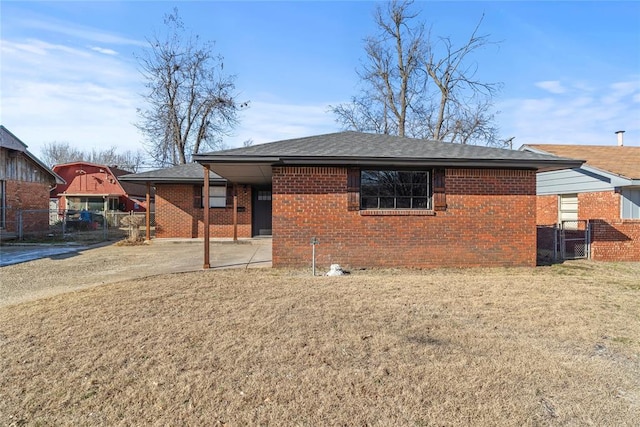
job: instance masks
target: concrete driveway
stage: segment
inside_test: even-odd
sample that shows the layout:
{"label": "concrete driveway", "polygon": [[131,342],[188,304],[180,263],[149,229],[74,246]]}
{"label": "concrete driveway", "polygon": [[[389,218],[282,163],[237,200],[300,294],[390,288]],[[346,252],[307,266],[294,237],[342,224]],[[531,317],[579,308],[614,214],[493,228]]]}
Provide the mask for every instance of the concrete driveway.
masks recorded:
{"label": "concrete driveway", "polygon": [[[3,265],[0,269],[0,306],[8,305],[36,299],[87,287],[162,274],[195,271],[202,270],[204,262],[204,242],[198,239],[180,240],[158,239],[149,244],[133,246],[100,245],[91,247],[75,246],[54,247],[50,246],[1,246],[0,251]],[[211,269],[271,267],[271,239],[267,238],[258,239],[243,239],[236,242],[224,240],[213,240],[210,245]],[[38,259],[28,260],[37,256]]]}
{"label": "concrete driveway", "polygon": [[31,244],[27,245],[9,245],[0,247],[0,267],[21,263],[43,258],[60,256],[61,255],[88,249],[88,246],[76,245],[42,245]]}

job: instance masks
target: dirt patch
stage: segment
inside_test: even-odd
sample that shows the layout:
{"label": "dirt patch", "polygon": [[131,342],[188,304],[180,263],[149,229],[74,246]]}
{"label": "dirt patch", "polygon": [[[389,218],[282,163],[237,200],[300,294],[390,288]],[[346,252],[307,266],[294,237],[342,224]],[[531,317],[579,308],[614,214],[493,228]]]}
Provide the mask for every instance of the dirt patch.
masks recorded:
{"label": "dirt patch", "polygon": [[168,275],[103,286],[0,309],[0,425],[129,425],[134,424],[211,425],[636,425],[640,415],[640,295],[637,287],[640,265],[579,262],[546,268],[357,272],[345,277],[310,277],[307,272],[275,270],[220,270]]}

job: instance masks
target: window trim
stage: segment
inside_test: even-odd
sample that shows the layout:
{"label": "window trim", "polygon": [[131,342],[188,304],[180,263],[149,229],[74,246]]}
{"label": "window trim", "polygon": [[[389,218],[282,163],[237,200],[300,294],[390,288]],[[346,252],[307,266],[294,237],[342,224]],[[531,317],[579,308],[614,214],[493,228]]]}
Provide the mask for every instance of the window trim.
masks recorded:
{"label": "window trim", "polygon": [[620,216],[621,220],[625,220],[634,221],[640,220],[640,187],[633,187],[629,188],[625,188],[621,189],[620,194]]}
{"label": "window trim", "polygon": [[[227,207],[228,195],[228,187],[226,183],[225,184],[211,185],[209,187],[209,209],[219,209]],[[194,185],[194,208],[203,209],[204,207],[204,185]],[[215,194],[215,188],[224,188],[224,194]],[[212,205],[212,201],[218,201],[218,205]]]}
{"label": "window trim", "polygon": [[[224,185],[209,185],[209,208],[225,208],[227,204],[227,188],[226,184]],[[217,191],[222,194],[215,194],[215,189],[220,189],[223,191]],[[204,186],[202,186],[202,190],[204,193]],[[217,201],[219,204],[212,204]]]}
{"label": "window trim", "polygon": [[[404,215],[413,215],[408,212],[413,212],[416,216],[430,213],[434,211],[434,189],[433,182],[434,170],[430,168],[361,168],[359,172],[359,211],[364,215],[385,215],[402,213]],[[387,172],[396,173],[393,184],[394,188],[394,192],[393,196],[381,196],[380,187],[376,196],[363,196],[364,176],[366,172]],[[412,189],[417,184],[422,184],[422,182],[415,183],[413,178],[408,182],[402,182],[398,180],[400,173],[415,173],[426,174],[426,195],[413,195],[413,190],[409,196],[403,196],[398,194],[397,189],[397,184],[409,185]],[[409,204],[413,205],[416,200],[426,200],[426,206],[422,207],[397,207],[399,198],[405,198],[409,200]],[[393,207],[385,207],[381,206],[381,199],[384,198],[393,199]],[[364,204],[365,199],[373,199],[377,199],[377,207],[366,207]]]}

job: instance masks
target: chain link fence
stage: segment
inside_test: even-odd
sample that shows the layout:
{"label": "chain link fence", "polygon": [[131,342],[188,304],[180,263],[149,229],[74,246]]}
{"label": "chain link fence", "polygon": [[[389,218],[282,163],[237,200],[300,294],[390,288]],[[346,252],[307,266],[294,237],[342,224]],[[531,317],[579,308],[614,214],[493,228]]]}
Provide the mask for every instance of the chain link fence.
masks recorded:
{"label": "chain link fence", "polygon": [[566,260],[577,259],[590,259],[591,228],[588,220],[574,220],[572,221],[563,221],[559,224],[545,225],[537,225],[537,261],[539,265],[545,265]]}
{"label": "chain link fence", "polygon": [[549,265],[555,262],[559,261],[559,230],[557,224],[553,224],[549,225],[537,225],[537,265]]}
{"label": "chain link fence", "polygon": [[[15,210],[7,209],[4,215],[4,223],[1,231],[3,240],[15,239],[21,241],[71,241],[86,242],[122,239],[131,236],[134,231],[144,237],[146,226],[146,213],[142,212],[97,211],[57,210],[42,209],[38,210]],[[155,230],[155,214],[150,212],[150,225],[153,236]],[[137,227],[136,231],[131,229]]]}

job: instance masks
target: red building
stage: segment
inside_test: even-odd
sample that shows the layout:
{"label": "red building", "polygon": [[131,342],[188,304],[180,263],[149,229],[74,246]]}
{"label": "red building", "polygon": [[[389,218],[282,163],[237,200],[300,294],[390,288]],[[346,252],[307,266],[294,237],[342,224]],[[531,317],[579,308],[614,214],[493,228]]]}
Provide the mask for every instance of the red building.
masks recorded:
{"label": "red building", "polygon": [[132,173],[113,166],[100,165],[87,162],[73,162],[54,166],[53,171],[65,179],[66,184],[58,185],[51,193],[51,198],[57,198],[59,202],[58,209],[67,210],[98,212],[107,211],[142,212],[146,211],[146,189],[145,185],[118,181],[119,176]]}

